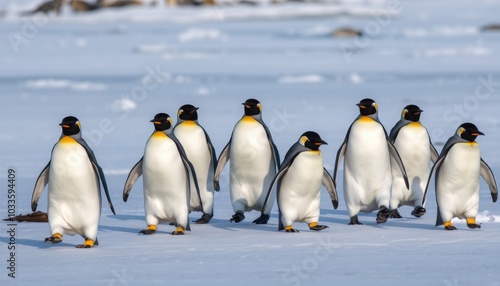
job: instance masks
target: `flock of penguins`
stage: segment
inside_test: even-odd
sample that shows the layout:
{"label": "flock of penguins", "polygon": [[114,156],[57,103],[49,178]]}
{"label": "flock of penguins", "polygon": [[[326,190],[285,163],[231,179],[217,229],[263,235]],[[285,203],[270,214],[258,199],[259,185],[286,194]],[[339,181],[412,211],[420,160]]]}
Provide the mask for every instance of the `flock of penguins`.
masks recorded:
{"label": "flock of penguins", "polygon": [[[219,180],[225,165],[229,161],[230,197],[234,213],[229,221],[237,223],[245,219],[244,213],[255,210],[262,213],[253,223],[267,224],[275,199],[279,210],[279,230],[298,232],[293,226],[293,222],[307,222],[310,230],[321,231],[329,226],[318,224],[320,212],[320,188],[324,185],[336,210],[339,202],[336,186],[337,173],[343,158],[344,166],[344,198],[350,218],[349,225],[359,225],[358,213],[378,211],[375,222],[384,223],[390,218],[401,218],[397,208],[403,205],[413,206],[412,216],[420,217],[426,213],[425,204],[431,176],[435,174],[435,188],[438,207],[436,225],[443,225],[446,230],[456,229],[450,221],[455,217],[466,219],[468,228],[480,228],[475,219],[479,203],[479,176],[483,177],[489,187],[493,201],[497,200],[498,193],[495,178],[489,166],[481,159],[476,137],[484,134],[472,123],[461,124],[439,154],[432,144],[427,131],[420,123],[421,109],[415,105],[408,105],[403,109],[401,119],[388,134],[378,119],[378,106],[374,100],[367,98],[357,104],[360,114],[351,125],[337,154],[333,177],[325,170],[319,146],[327,144],[316,132],[306,131],[290,149],[282,162],[269,130],[262,119],[262,105],[257,99],[249,99],[243,103],[244,115],[236,124],[228,144],[224,148],[218,158],[207,133],[198,122],[197,107],[187,104],[178,109],[178,121],[174,127],[171,116],[165,113],[156,114],[152,120],[154,131],[147,141],[143,156],[130,171],[123,190],[123,199],[125,203],[138,177],[143,176],[144,203],[147,228],[139,232],[146,235],[156,233],[158,223],[167,222],[177,227],[172,235],[181,235],[190,230],[189,213],[196,210],[203,213],[196,223],[207,223],[212,219],[214,191],[220,191]],[[101,208],[100,185],[104,189],[111,211],[115,213],[109,194],[104,174],[92,151],[82,137],[80,121],[69,115],[61,121],[62,135],[52,150],[51,159],[36,181],[31,204],[34,212],[43,189],[48,185],[48,220],[52,235],[44,240],[49,243],[61,243],[63,234],[80,234],[86,241],[77,248],[90,248],[97,244],[97,231]]]}

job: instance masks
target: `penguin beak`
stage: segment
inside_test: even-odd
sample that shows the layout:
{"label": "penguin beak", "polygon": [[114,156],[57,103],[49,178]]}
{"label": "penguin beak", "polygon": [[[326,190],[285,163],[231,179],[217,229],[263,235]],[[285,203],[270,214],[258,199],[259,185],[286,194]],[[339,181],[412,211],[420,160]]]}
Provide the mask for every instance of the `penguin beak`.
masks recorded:
{"label": "penguin beak", "polygon": [[61,123],[61,124],[58,125],[61,126],[63,128],[70,128],[70,126],[66,124]]}
{"label": "penguin beak", "polygon": [[362,106],[359,102],[358,104],[355,104],[360,108],[366,109],[365,108],[367,107],[363,105]]}
{"label": "penguin beak", "polygon": [[199,108],[200,107],[196,107],[193,111],[190,112],[191,114],[196,112]]}
{"label": "penguin beak", "polygon": [[424,111],[422,110],[420,110],[416,112],[415,111],[414,115],[417,115],[421,113],[422,112]]}
{"label": "penguin beak", "polygon": [[328,143],[320,139],[318,139],[318,141],[314,143],[316,146],[324,145],[328,145]]}
{"label": "penguin beak", "polygon": [[486,135],[482,132],[478,130],[478,131],[472,133],[470,134],[474,136],[483,135],[483,136]]}
{"label": "penguin beak", "polygon": [[157,125],[161,124],[161,122],[157,121],[154,119],[149,121]]}

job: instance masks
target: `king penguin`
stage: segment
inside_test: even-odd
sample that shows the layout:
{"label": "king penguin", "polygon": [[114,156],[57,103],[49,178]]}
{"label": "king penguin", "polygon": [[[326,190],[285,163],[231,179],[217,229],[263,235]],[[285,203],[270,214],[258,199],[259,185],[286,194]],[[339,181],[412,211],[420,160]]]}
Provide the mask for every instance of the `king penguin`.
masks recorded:
{"label": "king penguin", "polygon": [[493,202],[497,202],[498,192],[496,181],[490,168],[482,158],[481,159],[479,144],[475,141],[478,135],[484,135],[473,123],[464,123],[458,127],[455,134],[447,141],[440,155],[432,168],[428,182],[426,187],[422,204],[426,203],[425,202],[432,175],[436,173],[435,183],[435,187],[437,206],[437,213],[436,226],[443,225],[446,230],[456,230],[456,227],[452,225],[452,218],[457,217],[461,219],[465,218],[469,228],[480,228],[480,225],[476,223],[476,218],[478,211],[480,197],[479,192],[480,187],[479,180],[479,176],[483,177],[489,187]]}
{"label": "king penguin", "polygon": [[202,203],[199,196],[199,191],[196,174],[192,165],[187,158],[183,148],[172,132],[172,120],[168,114],[164,113],[157,113],[151,122],[153,122],[155,130],[146,143],[144,155],[135,165],[130,172],[126,181],[123,192],[123,199],[125,203],[133,186],[140,176],[144,174],[143,183],[145,214],[148,227],[139,232],[143,234],[152,234],[156,232],[158,223],[163,222],[169,222],[177,226],[176,230],[171,233],[173,235],[183,235],[186,230],[190,230],[188,215],[189,215],[190,187],[190,178],[193,178],[194,184],[201,207]]}
{"label": "king penguin", "polygon": [[62,134],[59,140],[53,147],[50,161],[42,171],[37,179],[32,196],[31,204],[32,210],[36,211],[40,195],[48,183],[48,220],[52,235],[44,240],[49,243],[60,243],[64,234],[74,235],[79,234],[85,239],[84,243],[76,246],[78,248],[90,248],[98,244],[97,237],[97,232],[101,208],[100,182],[105,192],[111,211],[115,214],[114,208],[111,202],[104,174],[96,159],[95,155],[81,135],[81,123],[76,117],[68,116],[59,124],[62,128]]}
{"label": "king penguin", "polygon": [[390,142],[385,129],[378,119],[378,106],[374,100],[367,98],[358,103],[360,114],[351,125],[342,144],[337,153],[334,174],[334,182],[335,182],[341,160],[344,156],[344,196],[350,218],[349,225],[360,225],[358,218],[359,212],[371,212],[378,209],[376,223],[385,223],[390,215],[389,207],[392,181],[390,156],[394,158],[402,174],[407,188],[408,184],[406,172],[401,159],[394,145]]}
{"label": "king penguin", "polygon": [[213,210],[214,190],[213,181],[215,168],[217,164],[216,153],[209,136],[205,130],[198,122],[198,108],[189,104],[187,104],[180,107],[178,111],[178,121],[174,128],[175,137],[179,140],[185,151],[188,159],[192,164],[195,170],[197,176],[200,196],[203,205],[203,209],[200,203],[193,180],[190,187],[191,191],[190,208],[191,211],[199,211],[203,212],[203,216],[194,222],[201,224],[208,223],[213,216]]}
{"label": "king penguin", "polygon": [[274,178],[269,188],[263,210],[265,210],[274,186],[277,185],[277,197],[279,213],[279,230],[285,229],[286,232],[300,232],[292,227],[292,222],[304,222],[308,223],[309,229],[318,231],[329,227],[318,223],[320,212],[320,192],[321,186],[323,183],[329,194],[335,209],[338,207],[338,197],[334,183],[328,172],[324,167],[322,154],[319,148],[321,145],[326,144],[316,132],[310,131],[303,133],[297,142],[288,151],[278,173]]}
{"label": "king penguin", "polygon": [[[247,99],[244,104],[244,114],[234,127],[231,138],[220,154],[217,165],[214,180],[215,189],[219,189],[219,182],[221,173],[226,163],[230,158],[230,195],[233,209],[235,213],[229,221],[239,222],[245,219],[244,213],[253,210],[261,211],[266,199],[266,194],[279,166],[279,153],[272,139],[271,133],[262,120],[262,105],[257,99]],[[271,195],[269,201],[260,217],[253,221],[253,223],[260,224],[266,224],[269,219],[271,210],[274,203],[274,196]]]}
{"label": "king penguin", "polygon": [[426,184],[430,173],[431,165],[431,160],[434,164],[438,157],[438,153],[432,143],[426,128],[420,122],[420,116],[423,111],[417,105],[408,105],[402,110],[401,118],[392,129],[390,133],[389,138],[396,148],[402,160],[405,167],[410,185],[410,190],[405,187],[402,175],[394,158],[391,158],[392,172],[393,180],[390,205],[391,213],[390,218],[402,218],[397,209],[403,205],[413,206],[414,208],[411,214],[416,217],[420,217],[425,214],[426,210],[422,204],[422,200]]}

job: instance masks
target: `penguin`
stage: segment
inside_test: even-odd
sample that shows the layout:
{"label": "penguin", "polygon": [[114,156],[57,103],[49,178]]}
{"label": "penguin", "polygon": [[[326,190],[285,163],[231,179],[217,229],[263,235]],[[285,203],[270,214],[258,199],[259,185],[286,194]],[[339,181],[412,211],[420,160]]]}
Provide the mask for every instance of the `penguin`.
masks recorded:
{"label": "penguin", "polygon": [[417,105],[408,105],[402,110],[401,118],[391,130],[389,136],[390,142],[394,144],[405,166],[410,184],[410,188],[408,191],[403,183],[402,175],[394,158],[391,159],[393,182],[391,193],[390,210],[391,208],[391,218],[402,218],[397,209],[403,205],[413,206],[414,208],[411,214],[416,217],[420,217],[424,215],[426,210],[422,204],[423,195],[430,172],[431,166],[430,162],[434,163],[438,157],[438,153],[431,141],[427,130],[420,122],[420,116],[423,111]]}
{"label": "penguin", "polygon": [[213,211],[214,189],[213,183],[214,173],[217,163],[216,153],[209,136],[205,130],[198,122],[198,115],[197,110],[200,108],[187,104],[180,107],[178,111],[178,120],[173,130],[175,136],[184,148],[188,159],[192,164],[196,172],[201,200],[203,203],[203,209],[201,206],[194,185],[194,181],[191,181],[191,188],[190,210],[203,212],[203,216],[194,222],[200,224],[204,224],[209,222],[213,216]]}
{"label": "penguin", "polygon": [[[226,163],[230,158],[230,196],[233,209],[235,213],[229,221],[240,222],[245,219],[244,212],[255,210],[261,211],[266,199],[266,194],[279,166],[280,159],[278,150],[274,143],[270,132],[268,128],[262,120],[262,104],[257,100],[252,98],[244,101],[244,114],[234,127],[231,138],[219,156],[214,179],[214,183],[215,189],[219,189],[219,182],[221,173]],[[267,224],[274,201],[274,196],[271,194],[265,210],[261,214],[253,223],[260,224]]]}
{"label": "penguin", "polygon": [[109,206],[113,214],[116,214],[109,195],[105,177],[102,169],[99,165],[93,152],[86,142],[82,137],[80,120],[73,116],[67,116],[61,121],[62,134],[59,140],[53,147],[50,160],[37,178],[31,200],[32,211],[36,211],[39,199],[44,188],[48,185],[48,220],[52,235],[44,240],[45,242],[54,244],[62,241],[63,234],[79,234],[85,239],[84,243],[76,246],[78,248],[91,248],[98,244],[97,237],[97,232],[101,208],[100,182],[102,184]]}
{"label": "penguin", "polygon": [[338,195],[332,178],[324,167],[322,154],[318,147],[327,143],[321,139],[318,133],[311,131],[304,132],[297,142],[288,151],[278,173],[274,178],[268,190],[265,203],[262,210],[263,215],[275,184],[277,187],[277,196],[279,215],[279,230],[285,229],[286,232],[300,232],[292,227],[292,223],[299,221],[308,223],[309,229],[319,231],[329,227],[327,226],[318,224],[320,209],[320,192],[321,186],[323,183],[329,194],[335,209],[338,207]]}
{"label": "penguin", "polygon": [[[133,186],[140,176],[144,175],[143,181],[144,201],[147,228],[138,232],[145,235],[154,234],[157,230],[157,225],[161,222],[169,222],[177,226],[176,230],[171,233],[173,235],[183,235],[186,230],[190,230],[190,226],[188,217],[189,213],[190,189],[190,178],[193,178],[194,186],[199,199],[199,191],[196,174],[193,166],[187,158],[186,154],[182,146],[173,133],[172,128],[172,119],[167,113],[157,113],[150,122],[153,122],[155,130],[149,138],[146,143],[144,155],[134,166],[130,172],[125,183],[123,193],[123,199],[125,203],[128,200],[129,194]],[[201,200],[199,204],[203,207]]]}
{"label": "penguin", "polygon": [[456,230],[456,227],[452,225],[452,218],[457,217],[461,219],[465,218],[469,228],[473,229],[482,227],[476,221],[479,204],[479,191],[480,187],[479,180],[479,176],[483,177],[489,187],[493,202],[497,202],[498,192],[496,181],[492,171],[485,161],[481,158],[479,144],[475,141],[478,135],[484,135],[473,123],[464,123],[457,128],[454,135],[448,139],[440,155],[431,170],[423,198],[422,204],[425,204],[428,190],[432,176],[435,172],[435,187],[437,207],[437,213],[436,226],[444,225],[445,230]]}
{"label": "penguin", "polygon": [[390,142],[386,131],[378,118],[378,106],[375,101],[369,98],[365,98],[358,103],[360,114],[350,126],[343,142],[337,153],[333,178],[335,183],[341,160],[344,156],[344,196],[350,218],[349,225],[361,225],[358,219],[359,212],[371,212],[378,209],[376,223],[385,223],[390,215],[389,207],[392,181],[390,157],[394,158],[402,174],[407,190],[409,186],[406,172],[402,161],[394,145]]}

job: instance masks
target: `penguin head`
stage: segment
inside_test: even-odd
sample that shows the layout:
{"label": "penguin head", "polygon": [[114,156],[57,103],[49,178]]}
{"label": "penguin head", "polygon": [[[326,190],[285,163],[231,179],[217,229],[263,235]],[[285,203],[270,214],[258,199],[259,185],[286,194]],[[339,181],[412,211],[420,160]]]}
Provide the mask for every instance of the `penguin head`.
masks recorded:
{"label": "penguin head", "polygon": [[378,109],[377,103],[373,100],[369,98],[366,98],[360,101],[360,103],[356,104],[359,107],[360,113],[363,116],[367,116],[372,115],[377,113]]}
{"label": "penguin head", "polygon": [[154,119],[150,121],[154,123],[155,130],[158,131],[164,131],[170,129],[172,125],[172,120],[170,116],[168,114],[164,113],[159,113],[155,115]]}
{"label": "penguin head", "polygon": [[424,112],[418,106],[414,105],[408,105],[403,109],[402,114],[402,119],[404,119],[415,122],[418,122],[420,118],[421,112]]}
{"label": "penguin head", "polygon": [[262,107],[261,103],[258,100],[251,98],[242,103],[244,105],[244,109],[245,115],[250,116],[257,115],[261,113]]}
{"label": "penguin head", "polygon": [[194,121],[198,119],[198,116],[197,111],[199,108],[194,106],[190,104],[186,104],[186,105],[181,106],[178,111],[178,119],[181,120],[192,120]]}
{"label": "penguin head", "polygon": [[81,125],[79,121],[76,117],[72,116],[66,116],[59,125],[62,127],[62,131],[64,135],[69,136],[79,134],[81,129]]}
{"label": "penguin head", "polygon": [[308,131],[304,133],[300,136],[299,142],[300,144],[312,150],[318,150],[321,145],[326,144],[327,146],[327,142],[323,141],[318,133],[312,131]]}
{"label": "penguin head", "polygon": [[474,124],[470,123],[462,123],[457,130],[457,135],[463,139],[464,139],[470,142],[474,142],[478,135],[484,135]]}

